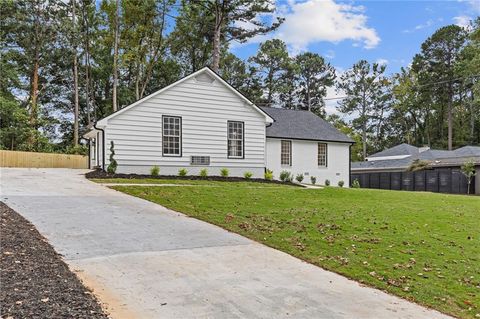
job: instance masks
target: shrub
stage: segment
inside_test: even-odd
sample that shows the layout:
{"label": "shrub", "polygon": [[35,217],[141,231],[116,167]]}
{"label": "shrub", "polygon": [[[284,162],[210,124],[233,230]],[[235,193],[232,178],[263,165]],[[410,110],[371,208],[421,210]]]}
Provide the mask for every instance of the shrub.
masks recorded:
{"label": "shrub", "polygon": [[315,185],[316,183],[316,177],[315,176],[311,176],[310,178],[311,182],[311,184]]}
{"label": "shrub", "polygon": [[273,180],[273,171],[272,171],[268,169],[265,171],[264,178],[266,180]]}
{"label": "shrub", "polygon": [[220,172],[222,177],[228,177],[229,175],[229,170],[226,168],[222,168]]}
{"label": "shrub", "polygon": [[153,166],[150,170],[150,174],[153,176],[157,176],[159,175],[160,169],[159,167],[155,165],[156,166]]}
{"label": "shrub", "polygon": [[115,153],[114,148],[114,143],[115,142],[111,141],[110,151],[110,155],[109,157],[110,163],[107,168],[107,172],[110,174],[115,174],[118,165],[114,157]]}
{"label": "shrub", "polygon": [[285,170],[283,170],[280,174],[279,176],[280,180],[284,182],[288,182],[292,180],[292,177],[290,172]]}
{"label": "shrub", "polygon": [[338,182],[338,186],[341,187],[345,186],[344,185],[344,181],[342,180]]}
{"label": "shrub", "polygon": [[178,174],[180,175],[178,176],[186,176],[188,172],[187,169],[183,168],[181,169],[180,169]]}
{"label": "shrub", "polygon": [[361,187],[358,179],[354,179],[356,180],[353,180],[352,185],[353,188],[359,188]]}
{"label": "shrub", "polygon": [[297,182],[301,183],[303,181],[304,177],[304,175],[302,174],[297,174],[296,178]]}
{"label": "shrub", "polygon": [[208,176],[208,172],[206,168],[202,168],[204,169],[201,169],[199,174],[200,176],[201,177],[206,178]]}
{"label": "shrub", "polygon": [[252,179],[250,178],[254,175],[253,174],[252,172],[248,172],[248,171],[244,173],[244,178],[247,179]]}
{"label": "shrub", "polygon": [[326,179],[324,184],[326,185],[324,186],[330,186],[330,181],[327,179]]}

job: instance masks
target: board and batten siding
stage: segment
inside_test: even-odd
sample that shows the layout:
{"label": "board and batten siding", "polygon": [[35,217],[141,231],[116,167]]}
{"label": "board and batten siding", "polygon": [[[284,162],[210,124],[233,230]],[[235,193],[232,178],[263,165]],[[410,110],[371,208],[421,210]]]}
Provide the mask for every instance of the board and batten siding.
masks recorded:
{"label": "board and batten siding", "polygon": [[[231,176],[242,176],[247,171],[252,172],[255,177],[263,177],[265,165],[265,130],[266,116],[253,108],[223,84],[217,81],[211,82],[198,81],[194,76],[174,86],[109,119],[105,128],[106,136],[106,165],[108,165],[110,141],[114,140],[115,158],[118,163],[117,173],[129,173],[148,174],[153,165],[160,166],[160,174],[171,175],[177,175],[179,169],[186,168],[189,175],[197,175],[202,168],[207,168],[209,175],[219,175],[222,168],[228,168]],[[182,157],[162,156],[162,115],[178,116],[182,118]],[[244,159],[228,159],[227,154],[227,121],[244,121]],[[190,156],[210,156],[210,165],[196,166],[190,164]]]}
{"label": "board and batten siding", "polygon": [[[266,158],[267,168],[273,171],[274,178],[278,179],[281,171],[285,170],[291,172],[294,178],[298,174],[304,174],[304,178],[303,183],[311,183],[310,176],[316,176],[316,184],[324,185],[326,179],[330,180],[332,186],[337,186],[339,181],[344,181],[344,187],[349,187],[349,143],[330,142],[273,138],[267,138]],[[281,165],[281,140],[287,140],[291,141],[291,166]],[[318,143],[327,143],[327,167],[318,167]]]}

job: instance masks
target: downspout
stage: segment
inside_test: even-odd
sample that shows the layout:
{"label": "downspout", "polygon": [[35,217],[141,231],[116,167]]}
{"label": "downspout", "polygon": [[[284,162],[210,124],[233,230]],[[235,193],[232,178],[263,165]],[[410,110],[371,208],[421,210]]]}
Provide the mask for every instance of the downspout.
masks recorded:
{"label": "downspout", "polygon": [[349,147],[349,163],[348,178],[350,186],[350,187],[352,186],[351,175],[351,150],[352,144],[350,144]]}
{"label": "downspout", "polygon": [[88,142],[88,169],[91,169],[91,140],[89,137]]}
{"label": "downspout", "polygon": [[[97,123],[96,121],[93,125],[93,127],[97,130],[101,131],[102,133],[102,170],[105,171],[105,131],[103,129],[96,127]],[[98,145],[98,142],[97,143]]]}

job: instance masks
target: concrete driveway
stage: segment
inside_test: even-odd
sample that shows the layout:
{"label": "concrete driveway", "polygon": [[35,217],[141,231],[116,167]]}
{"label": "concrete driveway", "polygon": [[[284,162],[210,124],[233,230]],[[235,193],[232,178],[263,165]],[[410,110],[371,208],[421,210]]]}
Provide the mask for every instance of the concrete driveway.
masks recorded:
{"label": "concrete driveway", "polygon": [[114,191],[86,180],[82,170],[54,169],[1,169],[1,199],[33,223],[84,281],[91,287],[115,318],[390,318],[448,318],[441,314],[374,289],[362,286],[341,276],[301,261],[293,257],[217,227],[188,217],[155,204]]}

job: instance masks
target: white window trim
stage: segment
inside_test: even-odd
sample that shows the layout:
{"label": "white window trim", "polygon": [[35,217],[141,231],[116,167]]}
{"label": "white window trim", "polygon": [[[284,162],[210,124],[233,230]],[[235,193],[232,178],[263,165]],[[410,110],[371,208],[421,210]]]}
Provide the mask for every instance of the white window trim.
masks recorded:
{"label": "white window trim", "polygon": [[[245,125],[243,121],[227,121],[227,158],[232,159],[244,159],[245,157]],[[240,139],[230,139],[230,124],[233,123],[240,123],[242,128],[242,135]],[[230,147],[229,142],[231,141],[241,141],[241,154],[240,156],[236,155],[230,155]]]}
{"label": "white window trim", "polygon": [[[293,155],[292,157],[293,149],[293,144],[291,140],[281,140],[280,145],[280,163],[282,167],[292,167],[292,161]],[[283,142],[288,142],[289,146],[289,163],[287,164],[282,163],[283,147],[282,147]]]}
{"label": "white window trim", "polygon": [[[317,164],[319,168],[327,168],[328,166],[328,143],[320,142],[318,142],[317,145]],[[325,145],[325,155],[324,153],[325,159],[325,164],[323,165],[320,164],[320,145]]]}
{"label": "white window trim", "polygon": [[[162,156],[167,157],[182,157],[182,117],[178,116],[168,115],[163,115],[162,118]],[[165,132],[164,127],[165,121],[164,123],[165,118],[170,118],[179,119],[179,134],[178,136],[174,135],[166,135],[164,134]],[[165,153],[164,142],[165,144],[165,137],[178,137],[179,139],[179,153],[177,154]]]}

